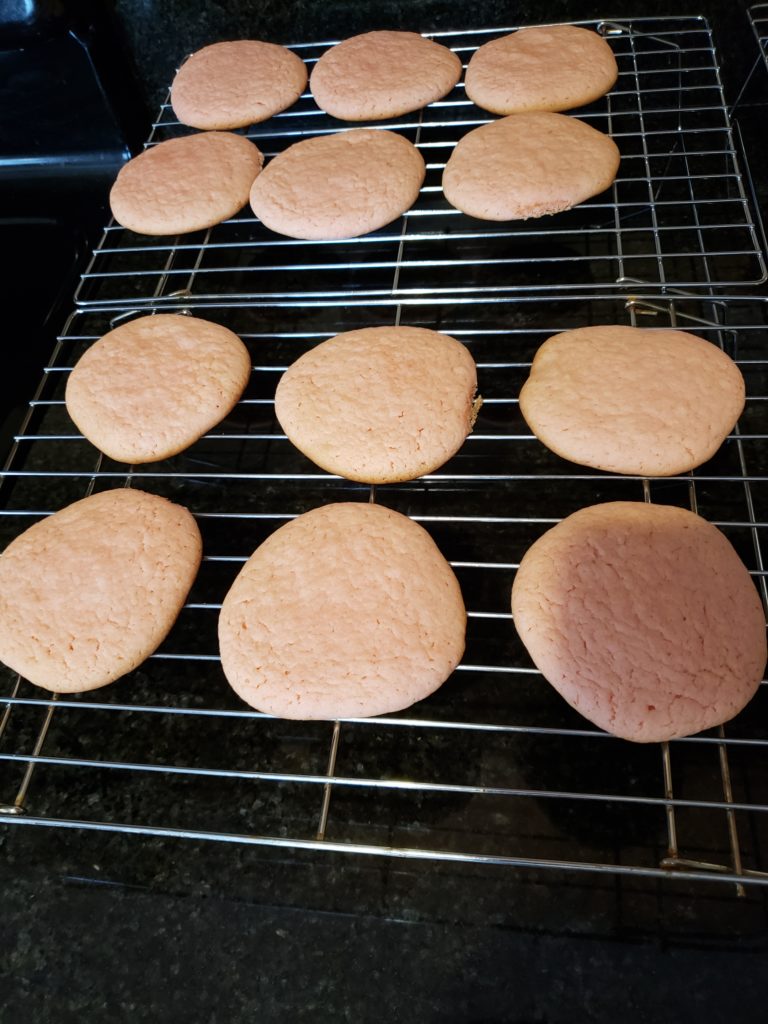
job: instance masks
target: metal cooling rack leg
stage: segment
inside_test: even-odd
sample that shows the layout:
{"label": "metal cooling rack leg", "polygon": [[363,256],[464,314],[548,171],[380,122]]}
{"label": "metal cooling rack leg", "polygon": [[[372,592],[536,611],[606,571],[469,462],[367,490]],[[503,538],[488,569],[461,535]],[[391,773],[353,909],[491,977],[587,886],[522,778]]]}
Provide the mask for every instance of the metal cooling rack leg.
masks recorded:
{"label": "metal cooling rack leg", "polygon": [[[662,862],[662,866],[677,867],[691,867],[719,872],[729,871],[726,866],[680,858],[677,842],[677,833],[673,807],[667,804],[667,813],[669,844],[668,856]],[[731,855],[733,873],[739,876],[743,874],[739,837],[735,812],[732,806],[726,806],[725,810]],[[734,804],[724,728],[721,724],[718,731],[721,741],[718,745],[719,762],[723,793],[726,805]],[[668,800],[673,799],[671,757],[668,743],[664,743],[662,752],[664,769],[665,795]],[[688,485],[690,509],[694,514],[698,514],[698,504],[695,479],[693,471],[689,475]],[[670,301],[669,312],[671,327],[677,327],[677,317],[674,303]],[[736,885],[736,894],[741,897],[745,897],[745,889],[739,881]],[[753,536],[756,530],[752,509],[750,492],[748,504],[753,525]],[[758,561],[762,566],[762,560],[759,554],[759,538],[755,537],[758,554]],[[740,446],[740,455],[742,459],[742,469],[746,476],[746,468],[743,461],[743,452]],[[719,335],[720,348],[724,350],[724,341],[720,330]],[[721,324],[715,321],[713,325],[722,328]],[[747,481],[745,486],[749,492],[749,485]]]}
{"label": "metal cooling rack leg", "polygon": [[[0,813],[19,814],[24,814],[24,805],[37,761],[30,760],[27,765],[24,776],[12,806],[0,805]],[[55,707],[52,702],[48,707],[36,739],[32,753],[32,758],[38,758],[41,752],[49,729]],[[52,701],[57,700],[57,694],[53,694]]]}
{"label": "metal cooling rack leg", "polygon": [[[677,864],[679,855],[675,809],[673,802],[674,795],[670,747],[668,742],[662,742],[661,747],[663,779],[665,800],[670,802],[665,803],[665,810],[667,829],[667,856],[660,861],[660,867],[673,867]],[[646,478],[642,480],[643,498],[644,502],[651,503],[652,499],[650,484],[650,480]],[[637,311],[633,300],[627,302],[632,326],[636,326]],[[670,302],[670,319],[673,318]]]}
{"label": "metal cooling rack leg", "polygon": [[[665,801],[670,801],[665,804],[665,810],[667,829],[667,856],[660,861],[660,867],[675,867],[679,861],[679,854],[675,808],[673,802],[674,794],[671,755],[669,742],[661,742],[662,765]],[[646,503],[652,503],[650,484],[649,479],[643,479],[643,498]]]}
{"label": "metal cooling rack leg", "polygon": [[[715,873],[731,873],[727,866],[680,857],[674,806],[669,802],[666,807],[668,838],[668,854],[660,863],[661,868],[676,869],[690,869]],[[739,841],[734,810],[729,807],[726,811],[733,864],[733,874],[744,875],[740,854]],[[670,801],[674,799],[670,748],[668,742],[663,742],[662,747],[665,799]],[[725,745],[719,743],[721,770],[723,778],[724,793],[727,803],[733,802]],[[740,882],[735,882],[737,896],[745,896],[745,890]],[[721,725],[720,734],[724,740],[724,732]]]}
{"label": "metal cooling rack leg", "polygon": [[171,246],[156,288],[154,294],[156,298],[161,296],[169,277],[169,273],[177,254],[177,247],[179,243],[179,236],[176,236]]}
{"label": "metal cooling rack leg", "polygon": [[[328,819],[332,787],[331,781],[324,783],[322,804],[316,837],[317,840],[324,840],[326,832]],[[334,776],[339,745],[341,725],[339,721],[334,721],[326,775],[330,778]]]}
{"label": "metal cooling rack leg", "polygon": [[[658,282],[662,287],[666,284],[666,280],[657,212],[650,161],[647,131],[642,103],[638,109],[638,116],[640,127],[640,136],[642,147],[643,164],[645,169],[648,191],[648,202],[651,214],[651,221],[658,275]],[[633,75],[638,97],[642,96],[637,52],[634,33],[629,31],[628,35],[630,43],[633,68]],[[678,61],[680,56],[678,51]]]}
{"label": "metal cooling rack leg", "polygon": [[[643,157],[649,194],[652,227],[658,272],[658,283],[664,286],[665,280],[661,242],[656,207],[656,199],[664,180],[663,175],[656,191],[654,192],[643,109],[641,103],[638,109],[638,116],[641,128],[640,134],[643,150]],[[626,276],[622,244],[620,206],[616,181],[612,186],[619,275],[616,279],[616,285],[637,284],[649,283],[641,279]],[[615,24],[610,32],[602,32],[602,34],[627,35],[630,40],[631,52],[634,71],[633,74],[639,102],[643,94],[640,87],[639,72],[635,42],[635,34],[631,29]],[[678,63],[678,107],[680,114],[678,121],[678,132],[683,133],[680,121],[681,112],[682,72],[680,47],[661,37],[652,37],[677,51]],[[612,124],[611,97],[608,93],[608,133],[613,135]],[[670,152],[667,163],[668,168],[672,158],[672,154],[677,147],[675,142]]]}
{"label": "metal cooling rack leg", "polygon": [[191,297],[194,280],[200,268],[205,251],[211,237],[212,228],[208,228],[201,244],[194,264],[191,270],[184,289],[183,288],[180,293]]}
{"label": "metal cooling rack leg", "polygon": [[[743,875],[743,868],[741,856],[740,843],[735,812],[732,807],[727,807],[726,814],[733,869],[734,873],[738,875]],[[733,804],[733,795],[726,744],[722,742],[718,745],[719,761],[724,799],[728,805]],[[744,886],[740,883],[736,883],[737,896],[742,897],[746,896]],[[722,725],[717,730],[721,740],[725,741],[725,731]]]}
{"label": "metal cooling rack leg", "polygon": [[[1,741],[8,723],[13,705],[13,703],[7,704],[0,720],[0,739]],[[17,697],[21,681],[21,677],[17,675],[13,689],[10,695],[12,699]]]}
{"label": "metal cooling rack leg", "polygon": [[[725,866],[680,858],[675,810],[671,753],[669,743],[664,741],[661,745],[663,775],[667,829],[667,856],[662,859],[660,866],[670,868],[690,867],[718,872],[728,871]],[[733,870],[735,875],[743,875],[743,870],[735,811],[731,807],[726,807],[726,815]],[[724,796],[726,804],[733,804],[732,786],[725,742],[718,744],[720,769]],[[688,482],[689,502],[692,512],[698,515],[698,504],[694,474],[690,473]],[[643,482],[643,500],[648,503],[652,501],[650,481],[646,478]],[[668,312],[671,327],[677,327],[677,316],[674,302],[670,301]],[[742,883],[736,883],[737,895],[744,896],[745,892]],[[636,312],[633,304],[629,306],[631,319],[634,326]],[[721,739],[725,739],[724,729],[720,725],[719,732]],[[722,336],[719,343],[723,346]],[[717,322],[713,326],[721,327]],[[756,541],[759,547],[759,537]]]}
{"label": "metal cooling rack leg", "polygon": [[[409,219],[409,211],[406,211],[403,216],[403,226],[399,241],[392,286],[392,294],[395,295],[398,289],[401,266],[406,236],[408,229]],[[418,147],[420,141],[422,129],[424,110],[419,111],[419,119],[414,141],[414,146]],[[395,315],[395,326],[399,326],[400,322],[402,305],[398,302]]]}
{"label": "metal cooling rack leg", "polygon": [[[622,241],[620,208],[617,182],[615,178],[611,188],[614,210],[614,224],[618,270],[617,283],[621,283],[625,279],[626,271]],[[610,92],[607,97],[607,132],[609,136],[613,135],[614,128],[613,121],[613,110]]]}
{"label": "metal cooling rack leg", "polygon": [[[661,867],[671,867],[677,863],[679,856],[675,811],[673,803],[667,803],[665,807],[668,834],[667,855],[661,862]],[[665,741],[661,744],[662,752],[662,759],[665,799],[670,801],[674,799],[671,758],[669,743]]]}
{"label": "metal cooling rack leg", "polygon": [[747,16],[754,34],[759,53],[733,106],[734,111],[737,108],[758,65],[762,62],[768,68],[768,30],[768,5],[761,3],[750,5],[747,11]]}
{"label": "metal cooling rack leg", "polygon": [[[26,771],[12,808],[5,813],[24,813],[24,805],[37,762],[32,759],[27,765]],[[52,703],[48,707],[45,717],[38,734],[32,754],[33,759],[39,757],[48,732],[56,704]],[[89,497],[93,492],[98,474],[103,462],[103,455],[99,452],[93,473],[90,479],[84,497]],[[58,694],[54,693],[51,698],[52,702],[58,700]]]}
{"label": "metal cooling rack leg", "polygon": [[753,64],[743,84],[735,101],[729,109],[729,114],[732,118],[736,113],[758,66],[762,63],[762,59],[759,54],[755,59]]}
{"label": "metal cooling rack leg", "polygon": [[[208,228],[198,250],[194,265],[191,269],[186,285],[182,288],[168,294],[167,298],[174,298],[183,299],[192,297],[192,287],[196,276],[200,268],[206,249],[211,237],[212,228]],[[155,298],[159,297],[164,283],[167,278],[167,273],[161,280],[154,294]],[[192,315],[191,310],[183,310],[182,312]],[[170,265],[166,265],[166,270],[170,269]]]}
{"label": "metal cooling rack leg", "polygon": [[[23,804],[30,782],[34,765],[30,763],[27,767],[23,781],[13,805],[0,805],[0,813],[10,813],[17,814],[23,811]],[[40,399],[46,383],[46,376],[42,377],[28,408],[20,429],[22,434],[26,432],[35,408],[34,402]],[[4,735],[14,705],[9,703],[5,708],[0,721],[0,741]],[[38,737],[38,741],[40,749],[47,733],[52,711],[51,706]],[[18,452],[19,445],[17,440],[10,451],[3,468],[7,471],[12,465]],[[63,340],[58,338],[52,357],[52,364],[57,358],[63,345]],[[18,674],[10,698],[17,698],[21,683],[21,678]],[[64,329],[65,334],[68,333],[75,314],[71,313],[67,320]],[[95,481],[91,480],[88,493],[92,490]],[[101,457],[98,458],[96,472],[101,464]],[[36,743],[35,757],[40,752]]]}
{"label": "metal cooling rack leg", "polygon": [[[743,136],[741,127],[738,121],[734,121],[734,134],[738,138],[739,150],[744,173],[737,176],[738,187],[749,226],[753,244],[758,255],[763,281],[768,274],[763,254],[768,250],[768,242],[763,215]],[[751,208],[754,212],[754,220],[750,214],[750,200]],[[743,179],[746,179],[746,191]]]}
{"label": "metal cooling rack leg", "polygon": [[[734,430],[740,469],[744,478],[744,493],[758,573],[759,585],[764,611],[768,611],[768,582],[764,573],[765,564],[762,552],[760,534],[751,487],[748,477],[748,468],[744,446],[738,425]],[[741,858],[741,853],[735,811],[730,807],[727,812],[729,835],[735,874],[744,874]],[[733,803],[732,788],[727,748],[723,741],[718,746],[721,777],[725,801],[729,804]],[[725,728],[720,725],[719,732],[721,740],[725,740]],[[745,896],[744,887],[739,884],[737,890],[741,896]],[[720,339],[722,348],[723,339],[721,334]]]}
{"label": "metal cooling rack leg", "polygon": [[[10,719],[11,712],[14,706],[12,703],[7,703],[0,719],[0,744]],[[17,675],[11,694],[10,693],[11,700],[15,699],[18,695],[21,682],[21,677]],[[0,813],[17,813],[13,805],[8,805],[0,804]]]}

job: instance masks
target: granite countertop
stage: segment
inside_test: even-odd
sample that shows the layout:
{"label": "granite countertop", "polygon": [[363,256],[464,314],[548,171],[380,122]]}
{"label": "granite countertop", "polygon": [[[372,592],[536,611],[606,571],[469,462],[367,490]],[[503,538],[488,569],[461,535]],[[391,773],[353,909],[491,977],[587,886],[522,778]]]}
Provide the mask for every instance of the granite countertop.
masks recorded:
{"label": "granite countertop", "polygon": [[[578,1024],[582,1021],[675,1022],[763,1021],[768,982],[764,968],[768,914],[764,891],[751,889],[743,900],[717,885],[540,871],[521,872],[494,867],[301,852],[226,844],[0,825],[0,946],[4,977],[0,992],[0,1021],[16,1024],[123,1021],[237,1023],[241,1021],[415,1021],[433,1024]],[[184,0],[115,0],[114,6],[135,65],[148,118],[163,98],[174,69],[185,54],[213,40],[248,36],[288,43],[346,36],[373,28],[452,29],[508,24],[669,14],[668,2],[598,4],[553,0],[546,9],[492,0],[470,4],[425,0],[419,3],[292,0],[198,5]],[[734,103],[746,76],[744,53],[755,53],[744,0],[729,5],[711,0],[679,13],[711,17],[729,103]],[[768,196],[768,171],[761,141],[765,95],[748,90],[743,119],[760,196]],[[410,766],[439,763],[451,753],[438,747],[409,750]],[[567,775],[565,757],[556,764],[535,764],[539,780]],[[595,806],[588,827],[599,834],[611,809]],[[295,739],[276,728],[273,748],[291,753]],[[72,796],[63,786],[49,798],[52,814]],[[146,811],[153,794],[136,787],[134,797]],[[221,740],[211,732],[204,755],[214,757]],[[466,747],[467,759],[489,757],[487,749]],[[85,757],[91,739],[86,731],[75,739]],[[147,750],[166,739],[146,736]],[[552,828],[564,825],[552,809]],[[269,814],[269,805],[245,812]],[[211,816],[228,811],[210,804]],[[313,743],[311,728],[301,742]]]}

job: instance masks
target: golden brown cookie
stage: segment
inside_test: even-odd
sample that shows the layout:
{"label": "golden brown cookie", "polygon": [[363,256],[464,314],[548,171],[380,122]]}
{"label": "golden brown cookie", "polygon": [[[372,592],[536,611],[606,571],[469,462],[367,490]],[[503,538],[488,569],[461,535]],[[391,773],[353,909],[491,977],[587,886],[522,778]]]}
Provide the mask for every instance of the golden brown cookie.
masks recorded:
{"label": "golden brown cookie", "polygon": [[589,507],[572,514],[537,540],[522,559],[512,590],[512,610],[517,631],[537,667],[569,704],[600,728],[630,741],[655,742],[690,735],[725,722],[738,713],[754,695],[762,679],[766,658],[765,616],[760,598],[746,568],[724,534],[700,517],[680,508],[632,502],[616,502]]}
{"label": "golden brown cookie", "polygon": [[171,314],[157,314],[134,319],[111,331],[86,351],[71,373],[66,386],[66,405],[71,418],[86,438],[111,458],[133,464],[157,461],[184,450],[224,418],[236,404],[252,373],[249,353],[239,338],[225,327],[195,317]]}
{"label": "golden brown cookie", "polygon": [[33,683],[54,692],[81,692],[101,687],[135,669],[158,647],[173,625],[197,573],[202,553],[201,537],[193,516],[185,509],[157,496],[133,489],[125,488],[93,494],[36,523],[12,542],[0,556],[0,660]]}
{"label": "golden brown cookie", "polygon": [[193,53],[182,65],[174,78],[171,88],[171,105],[180,122],[199,129],[234,129],[261,122],[293,105],[301,95],[307,83],[307,68],[299,56],[282,46],[255,40],[237,40],[211,44]]}
{"label": "golden brown cookie", "polygon": [[650,476],[663,476],[686,472],[711,458],[734,427],[745,405],[745,382],[737,365],[716,346],[686,332],[607,325],[576,329],[549,338],[536,353],[529,378],[520,392],[520,410],[531,429],[546,446],[572,462],[614,472]]}
{"label": "golden brown cookie", "polygon": [[503,115],[532,110],[555,111],[569,110],[591,102],[608,92],[616,82],[618,70],[613,52],[606,40],[594,31],[570,25],[556,25],[521,29],[509,35],[487,42],[475,52],[468,65],[465,80],[467,96],[481,108]]}
{"label": "golden brown cookie", "polygon": [[218,624],[223,671],[232,687],[251,707],[283,718],[322,719],[383,714],[405,708],[435,692],[463,657],[466,615],[457,579],[425,529],[406,517],[379,505],[360,502],[335,504],[312,510],[278,529],[252,554],[224,600]]}
{"label": "golden brown cookie", "polygon": [[226,132],[204,132],[158,143],[129,161],[120,171],[110,193],[110,205],[114,217],[122,226],[146,235],[176,235],[211,227],[236,214],[247,202],[250,189],[262,166],[263,156],[255,145],[243,136]]}
{"label": "golden brown cookie", "polygon": [[603,191],[614,182],[621,155],[612,139],[576,118],[548,111],[514,114],[472,130],[459,141],[447,163],[443,176],[443,189],[446,197],[453,206],[474,217],[497,221],[537,217],[566,210]]}
{"label": "golden brown cookie", "polygon": [[461,61],[451,50],[416,33],[401,31],[374,31],[347,39],[325,52],[314,67],[309,86],[319,107],[336,118],[349,121],[386,119],[417,110],[448,94],[460,79],[462,71]]}
{"label": "golden brown cookie", "polygon": [[319,345],[298,359],[282,376],[275,395],[275,413],[288,438],[315,463],[330,472],[358,481],[379,483],[408,480],[433,471],[455,454],[471,431],[475,416],[476,366],[465,345],[447,336],[424,328],[391,326],[362,329],[343,333]]}
{"label": "golden brown cookie", "polygon": [[425,163],[418,150],[404,137],[394,132],[376,129],[354,129],[298,142],[273,159],[252,185],[250,200],[253,211],[269,229],[290,237],[315,240],[348,238],[368,233],[393,221],[411,207],[418,196],[425,174]]}

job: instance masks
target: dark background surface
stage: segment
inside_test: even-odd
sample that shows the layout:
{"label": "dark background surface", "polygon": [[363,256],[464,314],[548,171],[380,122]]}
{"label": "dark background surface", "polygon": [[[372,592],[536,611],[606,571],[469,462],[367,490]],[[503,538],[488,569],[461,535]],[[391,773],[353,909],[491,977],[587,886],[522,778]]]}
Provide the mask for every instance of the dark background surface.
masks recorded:
{"label": "dark background surface", "polygon": [[[79,1021],[420,1021],[453,1024],[554,1024],[584,1021],[763,1021],[766,1013],[766,905],[760,889],[737,901],[729,887],[541,873],[518,873],[504,869],[296,855],[244,847],[2,826],[0,830],[0,970],[0,1021],[16,1024]],[[713,23],[729,103],[734,103],[758,54],[742,3],[702,3],[676,11],[666,2],[591,4],[554,0],[544,8],[528,4],[423,2],[419,3],[266,2],[198,4],[176,0],[119,0],[113,5],[124,58],[122,73],[146,125],[184,55],[214,40],[247,36],[288,43],[342,37],[372,28],[447,29],[673,13],[706,15]],[[760,66],[737,113],[745,131],[753,173],[764,196],[766,181],[763,136],[765,85]],[[89,215],[103,208],[104,192],[90,196]]]}

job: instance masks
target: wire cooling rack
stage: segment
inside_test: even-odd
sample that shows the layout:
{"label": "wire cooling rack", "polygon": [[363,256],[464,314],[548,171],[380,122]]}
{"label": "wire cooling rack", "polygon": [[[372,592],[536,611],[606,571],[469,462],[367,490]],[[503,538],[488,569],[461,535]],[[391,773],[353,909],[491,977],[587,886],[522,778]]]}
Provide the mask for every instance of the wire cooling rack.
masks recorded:
{"label": "wire cooling rack", "polygon": [[[763,540],[768,523],[768,308],[764,301],[636,297],[438,298],[203,304],[195,313],[236,330],[248,346],[255,367],[246,394],[226,421],[182,455],[136,469],[106,459],[78,435],[62,404],[69,369],[89,345],[129,311],[86,310],[71,315],[1,479],[0,536],[3,545],[38,519],[94,490],[131,485],[166,496],[191,508],[203,532],[205,554],[198,580],[167,642],[138,671],[100,691],[54,699],[4,670],[0,678],[0,821],[193,838],[278,847],[638,876],[710,879],[743,887],[768,882],[768,725],[766,685],[743,713],[722,729],[661,745],[633,745],[599,732],[572,710],[536,672],[515,634],[508,601],[516,567],[528,546],[557,520],[584,505],[607,500],[649,500],[695,508],[731,539],[766,598]],[[459,576],[469,614],[467,652],[461,665],[436,695],[398,715],[333,723],[279,721],[245,708],[224,681],[217,653],[216,624],[221,600],[246,557],[268,534],[295,515],[332,500],[369,500],[369,488],[319,472],[281,434],[274,418],[273,395],[281,370],[308,348],[343,329],[399,322],[444,330],[467,344],[476,361],[484,402],[473,434],[447,466],[419,480],[376,488],[375,499],[416,519],[431,533]],[[589,324],[613,322],[690,329],[721,346],[737,360],[746,378],[748,399],[741,421],[714,459],[690,475],[650,481],[586,470],[557,458],[532,437],[518,411],[517,396],[536,348],[553,332]]]}
{"label": "wire cooling rack", "polygon": [[[618,177],[610,190],[563,214],[521,222],[494,223],[473,219],[451,208],[441,193],[441,172],[456,142],[469,130],[493,118],[466,99],[462,82],[448,97],[415,114],[369,126],[396,129],[416,144],[428,164],[427,177],[416,204],[404,217],[377,232],[346,242],[307,242],[288,239],[266,230],[248,210],[208,231],[172,238],[148,238],[109,224],[76,294],[80,306],[173,303],[181,292],[193,300],[227,299],[404,296],[439,292],[489,295],[532,291],[571,292],[634,285],[689,287],[757,284],[766,278],[757,216],[740,163],[723,94],[710,27],[703,18],[673,17],[580,23],[601,33],[614,49],[619,69],[618,83],[608,96],[572,113],[615,138],[623,157]],[[351,127],[320,112],[307,92],[293,108],[247,131],[269,159],[299,139]],[[431,36],[455,50],[466,64],[479,45],[511,28],[435,34]],[[187,133],[166,101],[147,144]],[[295,46],[310,68],[331,42]]]}

